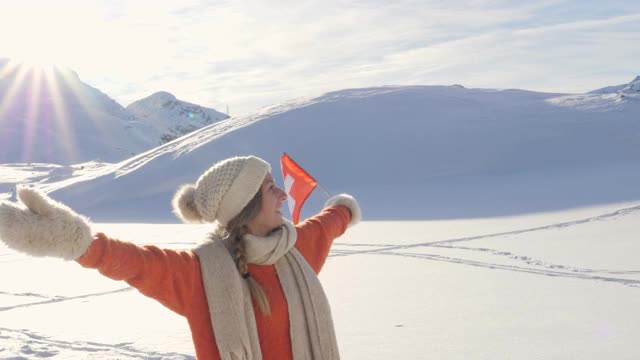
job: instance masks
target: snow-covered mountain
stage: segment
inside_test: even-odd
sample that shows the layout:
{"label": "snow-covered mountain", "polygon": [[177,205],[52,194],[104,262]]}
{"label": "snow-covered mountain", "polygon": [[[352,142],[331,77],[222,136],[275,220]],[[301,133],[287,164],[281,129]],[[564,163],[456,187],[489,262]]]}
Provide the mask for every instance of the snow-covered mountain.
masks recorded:
{"label": "snow-covered mountain", "polygon": [[[410,86],[342,90],[311,99],[302,99],[216,123],[106,169],[45,186],[57,196],[95,219],[114,221],[174,221],[170,207],[170,198],[180,183],[192,182],[215,161],[232,155],[254,154],[268,160],[274,167],[274,177],[279,178],[279,156],[286,151],[310,172],[331,193],[350,191],[359,197],[370,219],[414,219],[482,217],[584,206],[640,198],[640,188],[624,184],[640,180],[637,165],[640,159],[640,101],[608,95],[585,94],[580,96],[513,90],[468,89],[457,86]],[[324,201],[322,192],[316,190],[304,208],[315,209]],[[611,177],[618,178],[619,187],[594,190]]]}
{"label": "snow-covered mountain", "polygon": [[30,162],[66,165],[90,161],[117,162],[135,155],[201,127],[229,117],[223,113],[179,100],[170,94],[162,92],[133,103],[126,109],[101,91],[81,81],[77,74],[71,70],[57,67],[38,67],[14,63],[7,59],[0,59],[0,145],[0,163],[25,163]]}
{"label": "snow-covered mountain", "polygon": [[640,76],[636,76],[632,81],[626,84],[611,86],[606,87],[589,92],[589,94],[609,94],[616,93],[628,95],[629,94],[640,94]]}
{"label": "snow-covered mountain", "polygon": [[136,101],[125,108],[137,118],[152,126],[156,130],[161,133],[159,143],[162,144],[195,130],[211,124],[215,122],[229,118],[229,116],[216,110],[179,100],[173,95],[167,92],[157,92],[146,98]]}
{"label": "snow-covered mountain", "polygon": [[637,76],[635,79],[622,89],[620,90],[624,93],[631,93],[640,94],[640,76]]}
{"label": "snow-covered mountain", "polygon": [[37,162],[68,164],[96,160],[111,162],[126,158],[148,149],[157,143],[147,135],[149,127],[139,122],[120,105],[102,92],[82,82],[76,73],[70,70],[55,67],[43,68],[13,63],[3,58],[0,62],[0,145],[0,163]]}

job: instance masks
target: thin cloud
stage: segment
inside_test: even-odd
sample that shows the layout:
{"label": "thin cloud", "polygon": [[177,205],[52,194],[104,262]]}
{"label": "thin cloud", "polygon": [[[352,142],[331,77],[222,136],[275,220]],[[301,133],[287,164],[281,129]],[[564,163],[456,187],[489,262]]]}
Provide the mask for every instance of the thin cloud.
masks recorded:
{"label": "thin cloud", "polygon": [[346,87],[362,87],[383,85],[446,84],[460,83],[467,86],[486,87],[511,87],[550,91],[581,91],[627,81],[637,73],[638,51],[631,44],[639,43],[640,6],[629,2],[589,3],[559,0],[518,3],[504,0],[443,1],[294,1],[274,2],[256,1],[183,1],[159,0],[152,3],[118,0],[108,2],[63,0],[39,7],[44,10],[30,23],[26,22],[39,1],[25,0],[8,8],[14,16],[0,14],[0,53],[6,56],[37,47],[37,42],[46,40],[85,81],[105,92],[125,106],[158,90],[170,91],[183,100],[223,109],[228,103],[236,114],[301,96],[312,96]]}

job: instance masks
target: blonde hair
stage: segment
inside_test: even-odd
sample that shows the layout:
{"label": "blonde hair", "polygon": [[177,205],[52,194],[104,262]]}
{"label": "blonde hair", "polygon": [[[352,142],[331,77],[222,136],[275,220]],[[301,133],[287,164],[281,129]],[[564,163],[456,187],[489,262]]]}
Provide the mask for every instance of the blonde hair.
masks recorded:
{"label": "blonde hair", "polygon": [[266,315],[270,315],[270,308],[268,300],[263,289],[251,275],[248,270],[245,247],[243,236],[249,233],[248,224],[251,220],[257,216],[261,209],[262,199],[262,191],[260,189],[239,214],[229,221],[227,225],[216,230],[216,234],[231,244],[234,261],[238,270],[242,276],[247,282],[252,296],[258,305],[262,313]]}

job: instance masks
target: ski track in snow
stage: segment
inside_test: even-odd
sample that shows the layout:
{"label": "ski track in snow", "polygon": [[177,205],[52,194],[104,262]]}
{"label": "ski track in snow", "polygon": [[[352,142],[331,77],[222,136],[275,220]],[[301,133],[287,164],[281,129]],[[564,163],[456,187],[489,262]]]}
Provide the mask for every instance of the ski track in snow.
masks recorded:
{"label": "ski track in snow", "polygon": [[[510,252],[481,247],[470,247],[450,245],[456,243],[528,233],[539,231],[569,227],[596,221],[603,221],[617,217],[624,216],[634,212],[640,211],[640,205],[617,210],[613,212],[578,220],[519,230],[483,235],[437,241],[403,245],[381,244],[361,244],[335,243],[335,247],[331,251],[330,257],[335,257],[368,254],[401,256],[438,261],[442,261],[473,266],[529,273],[557,277],[565,277],[618,283],[624,285],[632,287],[640,287],[640,280],[607,276],[608,275],[640,275],[640,270],[620,270],[592,269],[582,268],[542,261],[528,256],[518,255]],[[435,254],[400,252],[404,250],[411,249],[425,247],[442,248],[486,253],[511,260],[523,262],[534,267],[526,267],[502,264],[445,256]],[[340,247],[368,247],[373,249],[359,250],[352,250],[340,249]]]}
{"label": "ski track in snow", "polygon": [[0,295],[18,296],[31,297],[36,297],[49,299],[52,298],[52,297],[35,293],[13,293],[2,291],[0,291]]}
{"label": "ski track in snow", "polygon": [[[2,343],[0,347],[0,359],[39,359],[59,356],[65,358],[71,357],[87,359],[87,354],[93,354],[88,359],[114,359],[131,360],[135,359],[158,360],[178,360],[195,359],[195,357],[187,354],[150,352],[137,349],[129,343],[109,344],[90,342],[57,340],[37,334],[27,329],[10,329],[0,327],[0,339]],[[8,358],[2,356],[6,352],[13,355]]]}
{"label": "ski track in snow", "polygon": [[465,259],[444,256],[435,254],[413,253],[383,252],[377,254],[388,255],[419,258],[437,261],[442,261],[480,267],[513,271],[556,277],[564,277],[581,279],[586,280],[592,280],[616,283],[632,287],[640,287],[640,280],[602,276],[568,272],[556,271],[545,269],[530,268],[517,266],[483,262]]}
{"label": "ski track in snow", "polygon": [[608,213],[583,219],[553,224],[531,228],[497,233],[452,239],[404,245],[398,245],[388,244],[384,245],[378,244],[359,244],[337,243],[335,245],[348,246],[368,246],[377,247],[384,246],[384,249],[379,249],[347,252],[343,254],[337,254],[333,256],[340,256],[367,253],[372,253],[389,250],[413,248],[416,247],[431,246],[484,239],[511,235],[515,235],[545,230],[568,227],[596,221],[602,221],[640,211],[640,206],[635,206],[618,210]]}
{"label": "ski track in snow", "polygon": [[126,287],[124,288],[110,291],[95,293],[87,294],[76,296],[70,297],[52,296],[48,296],[37,294],[31,294],[27,295],[23,294],[17,294],[1,293],[6,295],[29,296],[47,298],[48,300],[23,304],[16,305],[12,306],[0,307],[0,312],[8,311],[13,309],[44,305],[66,301],[80,299],[95,297],[114,294],[133,290],[133,287]]}
{"label": "ski track in snow", "polygon": [[[386,247],[371,250],[359,251],[340,251],[332,252],[332,257],[364,254],[389,255],[448,262],[472,266],[536,274],[557,277],[565,277],[609,282],[613,282],[632,287],[640,287],[640,280],[614,277],[598,275],[598,274],[621,275],[635,275],[640,274],[640,271],[633,270],[625,271],[615,271],[591,269],[575,268],[570,266],[547,263],[527,257],[521,256],[516,256],[508,252],[502,252],[490,249],[457,247],[451,246],[447,248],[463,250],[482,251],[490,251],[496,255],[503,255],[512,259],[525,261],[528,265],[532,265],[535,267],[526,267],[493,263],[426,253],[420,253],[398,252],[399,247],[392,247],[393,249]],[[429,244],[424,244],[419,246],[429,247]]]}
{"label": "ski track in snow", "polygon": [[[456,263],[489,268],[525,272],[551,276],[561,276],[604,281],[611,281],[635,287],[640,287],[640,280],[610,277],[600,275],[640,275],[640,270],[620,270],[592,269],[575,267],[547,262],[527,256],[519,255],[510,252],[481,247],[470,247],[451,245],[457,243],[533,232],[579,225],[595,221],[602,221],[640,211],[640,205],[617,210],[609,213],[583,219],[512,231],[437,241],[403,245],[383,244],[369,244],[335,243],[329,257],[371,254],[401,256]],[[518,266],[484,262],[466,259],[450,257],[434,254],[400,252],[411,248],[432,247],[487,253],[492,255],[522,262],[535,267],[529,268]],[[133,290],[130,286],[117,290],[76,296],[72,297],[50,296],[33,293],[14,293],[0,292],[1,295],[7,295],[43,298],[47,300],[11,306],[0,307],[0,312],[21,308],[56,303],[64,301],[108,295]],[[370,248],[365,250],[351,250],[342,248],[350,248],[365,247]],[[176,245],[184,245],[188,243],[170,243]],[[10,254],[0,254],[0,257],[14,255]]]}

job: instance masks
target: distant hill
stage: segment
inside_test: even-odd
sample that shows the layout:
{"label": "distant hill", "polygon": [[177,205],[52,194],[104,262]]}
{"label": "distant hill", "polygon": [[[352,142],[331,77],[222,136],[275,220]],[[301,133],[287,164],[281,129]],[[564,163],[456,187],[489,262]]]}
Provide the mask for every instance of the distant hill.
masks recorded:
{"label": "distant hill", "polygon": [[[565,95],[515,90],[468,89],[458,86],[407,86],[341,90],[315,98],[296,100],[213,124],[106,169],[62,182],[47,184],[46,189],[88,215],[103,221],[176,221],[171,213],[170,199],[179,184],[195,181],[201,173],[215,162],[228,156],[254,154],[270,161],[275,178],[280,182],[279,156],[286,151],[303,166],[331,193],[350,192],[360,198],[367,219],[438,219],[508,215],[527,212],[557,210],[563,207],[586,206],[604,202],[640,199],[640,188],[634,185],[640,178],[637,165],[640,160],[640,101],[632,96],[622,98],[608,94]],[[326,198],[319,189],[309,199],[303,210],[303,217],[317,211]]]}

